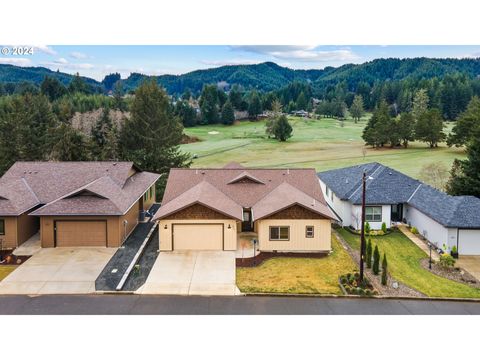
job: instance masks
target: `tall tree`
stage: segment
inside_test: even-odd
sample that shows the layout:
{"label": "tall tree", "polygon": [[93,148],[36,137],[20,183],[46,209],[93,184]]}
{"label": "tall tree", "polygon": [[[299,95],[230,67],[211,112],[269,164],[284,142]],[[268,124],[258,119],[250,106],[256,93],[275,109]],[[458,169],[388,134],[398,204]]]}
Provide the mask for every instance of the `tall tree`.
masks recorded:
{"label": "tall tree", "polygon": [[223,106],[221,114],[222,122],[223,124],[227,125],[231,125],[233,124],[235,120],[235,116],[233,107],[230,101],[228,99]]}
{"label": "tall tree", "polygon": [[255,119],[257,119],[258,115],[262,113],[262,107],[260,98],[259,94],[255,91],[253,91],[250,96],[250,100],[248,110],[249,116]]}
{"label": "tall tree", "polygon": [[308,102],[304,92],[302,90],[298,96],[296,100],[296,106],[298,110],[306,110],[308,106]]}
{"label": "tall tree", "polygon": [[125,121],[120,134],[120,141],[121,153],[124,159],[133,161],[142,169],[158,173],[163,175],[157,186],[160,196],[163,192],[167,177],[170,168],[188,167],[191,163],[189,154],[182,153],[179,148],[183,133],[183,127],[178,117],[173,114],[169,103],[169,99],[165,91],[159,87],[155,80],[143,82],[137,89],[131,108],[131,116]]}
{"label": "tall tree", "polygon": [[114,84],[113,89],[113,97],[114,101],[113,103],[113,107],[121,111],[126,111],[127,107],[124,98],[124,94],[123,85],[121,81],[118,81]]}
{"label": "tall tree", "polygon": [[426,89],[419,89],[415,94],[413,99],[412,112],[413,117],[416,122],[428,109],[429,103],[429,98]]}
{"label": "tall tree", "polygon": [[443,131],[444,126],[442,117],[440,112],[436,109],[431,109],[421,115],[417,120],[415,126],[415,138],[420,141],[428,143],[431,148],[437,147],[439,142],[444,141],[446,137],[445,133]]}
{"label": "tall tree", "polygon": [[414,136],[415,122],[413,115],[410,113],[405,112],[401,113],[396,122],[396,130],[398,134],[399,139],[401,142],[404,148],[407,148],[409,142],[414,140]]}
{"label": "tall tree", "polygon": [[70,125],[66,123],[59,123],[58,127],[53,132],[54,143],[51,156],[53,160],[60,161],[86,161],[90,160],[90,154],[88,150],[88,140],[81,132],[75,129]]}
{"label": "tall tree", "polygon": [[467,160],[455,160],[450,173],[451,175],[446,187],[449,194],[454,195],[472,195],[480,198],[480,130],[477,129],[467,146]]}
{"label": "tall tree", "polygon": [[285,141],[292,136],[292,132],[293,130],[286,116],[285,115],[281,115],[275,122],[272,129],[273,133],[274,134],[276,139],[283,142]]}
{"label": "tall tree", "polygon": [[67,90],[65,86],[59,81],[56,78],[52,77],[46,76],[42,82],[40,87],[41,91],[42,94],[46,95],[49,99],[51,101],[53,101],[61,97],[67,93]]}
{"label": "tall tree", "polygon": [[78,72],[77,72],[71,81],[68,87],[68,91],[71,93],[83,93],[87,94],[91,93],[89,87],[86,83],[82,77],[81,78]]}
{"label": "tall tree", "polygon": [[114,160],[118,158],[118,136],[117,129],[110,116],[110,109],[106,107],[102,110],[102,114],[91,131],[92,147],[92,157],[96,160]]}
{"label": "tall tree", "polygon": [[188,101],[184,100],[180,100],[176,102],[175,107],[175,115],[177,115],[180,119],[184,127],[191,127],[196,125],[197,123],[197,115],[196,111],[193,107],[189,105]]}
{"label": "tall tree", "polygon": [[361,95],[355,95],[352,104],[350,108],[350,113],[353,118],[355,123],[357,123],[363,115],[364,113],[364,106],[363,99]]}
{"label": "tall tree", "polygon": [[204,85],[200,98],[199,103],[201,111],[202,124],[214,124],[218,122],[219,118],[219,109],[220,111],[218,93],[216,85]]}
{"label": "tall tree", "polygon": [[378,107],[374,112],[363,131],[362,137],[367,145],[370,145],[376,148],[383,147],[390,139],[390,134],[389,132],[392,128],[392,118],[390,117],[388,105],[385,101],[382,101]]}
{"label": "tall tree", "polygon": [[447,139],[447,143],[450,147],[454,145],[457,147],[464,146],[468,141],[472,139],[473,135],[480,127],[480,98],[476,96],[471,99],[468,105],[466,111],[460,115]]}

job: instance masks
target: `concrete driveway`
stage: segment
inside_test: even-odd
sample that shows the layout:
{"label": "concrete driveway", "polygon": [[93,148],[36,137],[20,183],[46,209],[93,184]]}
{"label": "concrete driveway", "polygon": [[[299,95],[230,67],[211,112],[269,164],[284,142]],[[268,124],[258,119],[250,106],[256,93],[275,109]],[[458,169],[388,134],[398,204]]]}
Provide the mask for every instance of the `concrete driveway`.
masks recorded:
{"label": "concrete driveway", "polygon": [[0,294],[28,294],[32,295],[45,294],[82,294],[93,293],[95,290],[95,280],[117,249],[113,248],[102,248],[91,247],[87,248],[56,248],[42,249],[36,253],[29,259],[15,270],[0,283]]}
{"label": "concrete driveway", "polygon": [[185,295],[235,295],[238,291],[235,281],[235,251],[174,251],[172,252],[161,252],[158,257],[145,283],[137,292],[143,294],[162,294]]}
{"label": "concrete driveway", "polygon": [[467,271],[479,281],[480,281],[480,256],[474,256],[460,255],[459,258],[456,263],[456,266],[463,268]]}

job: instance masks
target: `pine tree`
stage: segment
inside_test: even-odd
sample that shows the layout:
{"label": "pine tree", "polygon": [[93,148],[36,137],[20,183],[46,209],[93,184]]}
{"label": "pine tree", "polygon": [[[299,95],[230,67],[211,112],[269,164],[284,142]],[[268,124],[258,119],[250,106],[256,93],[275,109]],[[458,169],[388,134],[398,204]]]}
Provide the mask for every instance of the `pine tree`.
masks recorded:
{"label": "pine tree", "polygon": [[221,114],[222,122],[223,124],[227,125],[231,125],[233,124],[235,120],[235,116],[233,107],[230,101],[228,99],[223,106]]}
{"label": "pine tree", "polygon": [[53,132],[54,145],[52,151],[52,159],[58,161],[86,161],[90,160],[90,154],[88,150],[88,140],[82,133],[65,123],[60,123],[58,127]]}
{"label": "pine tree", "polygon": [[415,121],[419,121],[417,120],[428,110],[429,100],[428,94],[426,90],[427,89],[419,89],[415,94],[413,99],[412,114],[413,117]]}
{"label": "pine tree", "polygon": [[259,95],[255,90],[251,95],[248,110],[249,116],[255,119],[257,119],[258,115],[262,113],[262,107]]}
{"label": "pine tree", "polygon": [[163,175],[157,186],[157,193],[161,196],[163,192],[169,170],[174,167],[188,167],[191,163],[189,154],[181,153],[179,147],[183,134],[183,127],[178,117],[174,116],[166,92],[160,87],[154,79],[143,83],[138,87],[131,108],[131,116],[126,119],[120,133],[120,148],[123,159],[135,162],[141,169],[158,173]]}
{"label": "pine tree", "polygon": [[364,113],[364,106],[363,97],[360,95],[355,95],[354,99],[350,108],[350,113],[353,118],[355,123],[357,123],[363,115]]}
{"label": "pine tree", "polygon": [[376,148],[381,147],[390,140],[393,120],[390,116],[388,106],[386,102],[382,101],[379,106],[374,112],[367,125],[364,129],[362,137],[367,145],[370,145]]}
{"label": "pine tree", "polygon": [[378,275],[380,271],[379,267],[380,265],[380,255],[379,250],[377,245],[375,245],[375,247],[373,255],[373,265],[372,270],[375,275]]}
{"label": "pine tree", "polygon": [[381,284],[385,286],[387,285],[388,276],[387,261],[386,253],[384,253],[384,256],[382,262],[382,269]]}
{"label": "pine tree", "polygon": [[304,92],[302,90],[298,96],[296,100],[296,106],[298,110],[305,110],[307,109],[308,103]]}
{"label": "pine tree", "polygon": [[102,112],[102,114],[91,131],[92,145],[92,151],[91,151],[93,159],[98,160],[115,160],[118,156],[118,139],[117,128],[113,123],[109,113],[110,113],[109,107],[105,107]]}
{"label": "pine tree", "polygon": [[217,86],[213,85],[205,85],[202,90],[199,102],[200,107],[201,111],[201,116],[202,124],[214,124],[218,122],[219,118],[219,111],[220,109]]}
{"label": "pine tree", "polygon": [[366,264],[367,268],[371,268],[372,266],[372,243],[370,238],[368,238],[366,252]]}
{"label": "pine tree", "polygon": [[420,141],[428,143],[431,148],[438,146],[438,142],[444,141],[446,137],[443,131],[444,126],[442,117],[440,113],[437,109],[432,109],[427,111],[420,116],[416,122],[415,127],[415,138]]}
{"label": "pine tree", "polygon": [[465,144],[472,138],[475,131],[480,130],[480,98],[476,96],[471,99],[465,112],[461,114],[459,118],[456,121],[451,133],[449,135],[446,143],[450,146],[456,145],[454,146],[459,147],[466,145]]}
{"label": "pine tree", "polygon": [[415,122],[413,114],[404,112],[406,113],[401,113],[397,120],[395,125],[397,129],[397,133],[400,140],[404,148],[407,148],[409,141],[414,141],[414,136]]}
{"label": "pine tree", "polygon": [[273,135],[274,133],[276,139],[282,142],[286,141],[286,140],[292,136],[292,132],[293,130],[286,116],[285,115],[281,115],[275,122],[273,126]]}

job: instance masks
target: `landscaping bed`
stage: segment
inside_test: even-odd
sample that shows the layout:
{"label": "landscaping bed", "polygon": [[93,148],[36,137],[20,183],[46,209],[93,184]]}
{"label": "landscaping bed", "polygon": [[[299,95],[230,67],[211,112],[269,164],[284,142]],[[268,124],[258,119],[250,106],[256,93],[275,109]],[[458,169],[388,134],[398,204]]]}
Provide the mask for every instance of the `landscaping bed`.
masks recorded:
{"label": "landscaping bed", "polygon": [[19,265],[27,260],[32,256],[17,256],[12,254],[13,250],[1,250],[0,253],[0,257],[1,261],[0,266],[5,265]]}
{"label": "landscaping bed", "polygon": [[480,284],[475,277],[462,268],[457,267],[453,267],[447,268],[442,266],[437,262],[432,262],[432,269],[429,269],[429,258],[425,259],[422,259],[421,262],[422,267],[432,273],[445,278],[480,289]]}
{"label": "landscaping bed", "polygon": [[236,267],[255,267],[261,265],[265,261],[269,259],[276,258],[323,258],[328,256],[328,253],[305,253],[283,252],[279,253],[267,252],[262,252],[254,257],[246,258],[236,258]]}
{"label": "landscaping bed", "polygon": [[360,280],[360,274],[357,272],[353,273],[349,273],[344,275],[339,276],[339,283],[340,287],[345,295],[350,295],[369,296],[378,295],[378,291],[373,287],[368,278],[364,276],[363,281]]}

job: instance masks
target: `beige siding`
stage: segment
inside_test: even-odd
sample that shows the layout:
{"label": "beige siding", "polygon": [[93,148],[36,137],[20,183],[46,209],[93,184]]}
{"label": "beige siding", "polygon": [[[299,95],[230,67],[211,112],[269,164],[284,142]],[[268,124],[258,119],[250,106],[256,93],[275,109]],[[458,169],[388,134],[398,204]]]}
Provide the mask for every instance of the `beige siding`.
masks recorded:
{"label": "beige siding", "polygon": [[40,226],[39,222],[39,218],[35,216],[31,216],[26,213],[24,213],[17,218],[17,246],[22,244],[39,231]]}
{"label": "beige siding", "polygon": [[223,224],[173,224],[173,234],[172,238],[174,250],[223,250],[223,235],[224,233]]}
{"label": "beige siding", "polygon": [[0,235],[0,241],[1,239],[3,249],[11,249],[16,247],[17,245],[17,217],[1,217],[1,219],[3,219],[5,223],[5,233],[4,235]]}
{"label": "beige siding", "polygon": [[107,221],[56,221],[56,246],[59,247],[95,246],[106,246],[107,225]]}
{"label": "beige siding", "polygon": [[155,202],[155,184],[150,188],[148,189],[144,195],[144,198],[147,200],[143,200],[143,210],[148,210]]}
{"label": "beige siding", "polygon": [[[296,220],[290,219],[268,219],[256,221],[259,241],[259,247],[260,251],[279,251],[292,252],[297,251],[301,252],[316,251],[331,251],[331,220],[321,219]],[[290,226],[289,241],[269,241],[269,230],[270,226]],[[314,226],[314,238],[306,238],[306,226]]]}
{"label": "beige siding", "polygon": [[[185,220],[173,219],[168,220],[160,220],[159,225],[159,231],[160,251],[172,251],[172,224],[223,224],[224,250],[236,250],[236,243],[237,233],[235,220],[219,219],[206,219],[198,220],[188,219]],[[212,237],[215,237],[215,231],[212,232]],[[230,230],[228,227],[230,224]]]}
{"label": "beige siding", "polygon": [[[125,240],[138,223],[139,214],[141,202],[140,200],[132,206],[127,212],[126,214],[120,217],[119,225],[120,227],[119,231],[120,235],[120,244]],[[126,226],[124,221],[127,221]]]}

